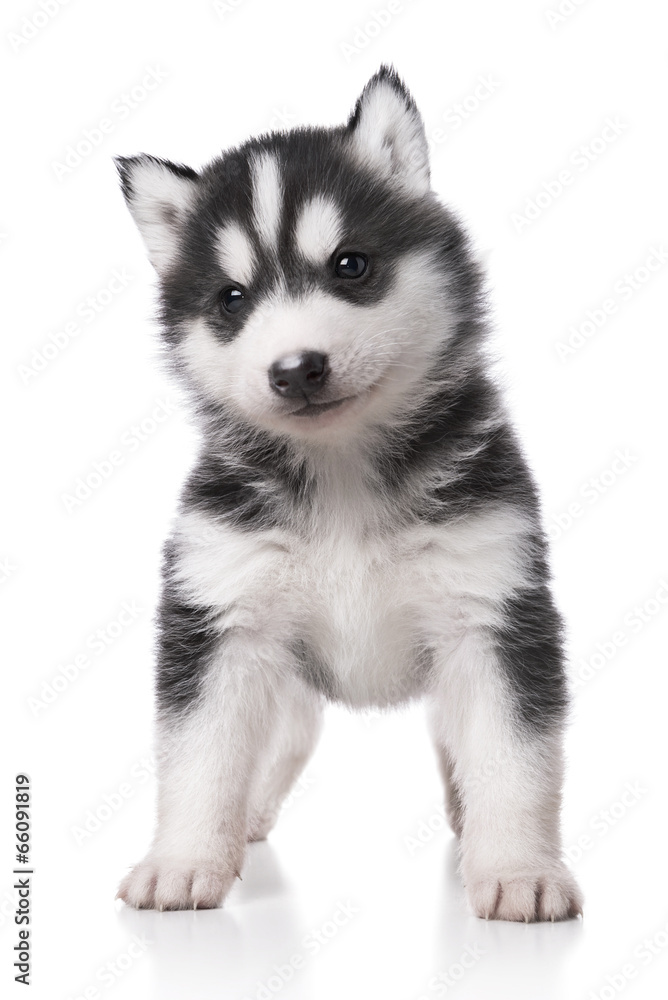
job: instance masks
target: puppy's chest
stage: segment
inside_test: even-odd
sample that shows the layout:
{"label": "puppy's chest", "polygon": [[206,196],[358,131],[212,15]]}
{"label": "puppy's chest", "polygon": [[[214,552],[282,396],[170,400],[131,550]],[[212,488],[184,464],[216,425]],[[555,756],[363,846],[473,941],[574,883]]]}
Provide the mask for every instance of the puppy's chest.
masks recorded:
{"label": "puppy's chest", "polygon": [[514,532],[509,518],[486,515],[449,527],[415,526],[396,531],[356,533],[335,525],[302,536],[282,530],[243,532],[224,525],[183,524],[181,533],[179,574],[186,589],[196,602],[223,609],[225,624],[263,637],[266,642],[297,649],[306,669],[328,678],[327,684],[352,703],[383,702],[406,697],[419,683],[435,643],[457,638],[466,622],[494,604],[515,584],[517,556]]}
{"label": "puppy's chest", "polygon": [[225,528],[211,537],[205,552],[185,542],[181,565],[192,593],[203,603],[227,609],[227,618],[236,625],[253,627],[274,633],[283,630],[327,634],[331,643],[345,637],[346,646],[380,642],[381,634],[392,631],[392,623],[407,619],[436,588],[433,546],[429,539],[396,532],[377,537],[361,537],[342,530],[318,530],[305,537],[282,531],[240,534]]}
{"label": "puppy's chest", "polygon": [[337,535],[317,538],[295,546],[291,560],[283,569],[284,593],[289,603],[291,594],[298,598],[298,603],[292,607],[298,618],[303,618],[324,629],[332,642],[339,641],[341,655],[347,649],[358,648],[365,644],[371,649],[378,648],[416,617],[418,610],[424,603],[430,587],[425,575],[426,561],[420,547],[410,544],[399,535],[371,540]]}

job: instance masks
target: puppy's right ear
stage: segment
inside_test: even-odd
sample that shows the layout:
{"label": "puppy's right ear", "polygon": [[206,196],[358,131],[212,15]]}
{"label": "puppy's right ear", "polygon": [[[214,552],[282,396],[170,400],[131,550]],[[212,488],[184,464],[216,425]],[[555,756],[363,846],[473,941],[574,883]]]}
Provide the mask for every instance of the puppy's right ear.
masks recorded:
{"label": "puppy's right ear", "polygon": [[199,175],[191,168],[144,154],[132,157],[116,157],[114,161],[119,172],[123,193],[130,211],[143,238],[151,262],[161,276],[177,261],[180,233],[184,220],[192,209],[199,189]]}

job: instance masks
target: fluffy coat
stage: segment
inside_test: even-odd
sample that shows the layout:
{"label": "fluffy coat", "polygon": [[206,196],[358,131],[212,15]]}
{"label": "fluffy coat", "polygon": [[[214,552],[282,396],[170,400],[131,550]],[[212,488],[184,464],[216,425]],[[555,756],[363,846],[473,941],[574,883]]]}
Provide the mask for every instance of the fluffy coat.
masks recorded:
{"label": "fluffy coat", "polygon": [[219,906],[242,868],[247,841],[265,837],[316,742],[327,700],[359,708],[424,699],[445,783],[450,821],[460,839],[461,870],[472,909],[478,916],[514,920],[563,919],[581,912],[581,894],[561,858],[559,823],[566,696],[561,619],[553,603],[537,492],[482,350],[488,322],[481,274],[461,225],[430,188],[427,145],[421,117],[409,92],[393,70],[384,66],[366,86],[346,126],[301,129],[261,136],[221,155],[200,172],[146,155],[117,160],[124,194],[158,274],[164,344],[177,375],[188,388],[202,431],[202,450],[183,490],[177,522],[165,552],[157,669],[159,788],[157,832],[148,854],[123,880],[118,895],[133,906],[169,909]]}

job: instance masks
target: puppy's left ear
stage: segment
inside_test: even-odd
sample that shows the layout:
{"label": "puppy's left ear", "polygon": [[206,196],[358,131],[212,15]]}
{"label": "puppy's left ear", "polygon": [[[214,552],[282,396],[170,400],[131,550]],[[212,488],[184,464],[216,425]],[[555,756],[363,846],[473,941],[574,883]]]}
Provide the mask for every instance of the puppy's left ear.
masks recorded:
{"label": "puppy's left ear", "polygon": [[408,192],[419,196],[429,191],[430,179],[427,141],[423,122],[413,98],[394,69],[385,65],[367,83],[346,126],[355,152],[365,164],[381,172],[383,177],[395,183]]}
{"label": "puppy's left ear", "polygon": [[191,168],[152,156],[143,154],[133,157],[116,157],[115,161],[120,177],[122,189],[126,202],[144,241],[150,261],[161,276],[165,274],[178,260],[180,241],[183,224],[194,204],[199,190],[199,175]]}

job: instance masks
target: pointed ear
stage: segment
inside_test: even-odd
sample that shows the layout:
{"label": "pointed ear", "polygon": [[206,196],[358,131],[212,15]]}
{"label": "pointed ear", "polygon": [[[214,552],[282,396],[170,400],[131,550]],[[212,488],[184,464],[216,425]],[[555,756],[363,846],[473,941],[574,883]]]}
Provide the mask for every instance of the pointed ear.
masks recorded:
{"label": "pointed ear", "polygon": [[381,172],[383,176],[415,195],[425,194],[429,189],[428,145],[421,116],[411,95],[394,69],[384,65],[367,83],[346,126],[355,152],[364,163]]}
{"label": "pointed ear", "polygon": [[114,160],[120,176],[122,189],[126,202],[145,243],[150,261],[160,274],[164,274],[177,260],[180,230],[186,217],[192,208],[199,188],[199,175],[191,168],[147,155],[143,154],[133,157],[118,157]]}

